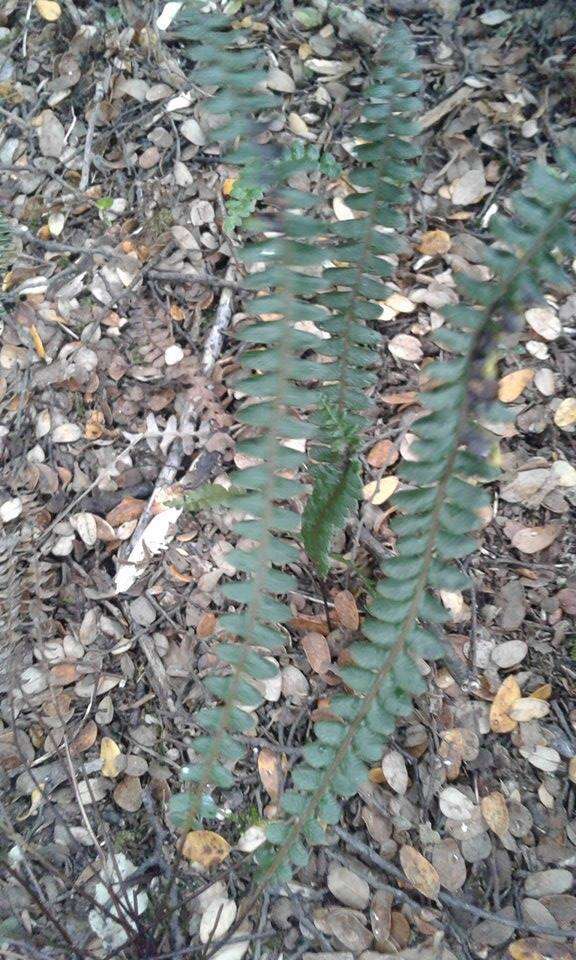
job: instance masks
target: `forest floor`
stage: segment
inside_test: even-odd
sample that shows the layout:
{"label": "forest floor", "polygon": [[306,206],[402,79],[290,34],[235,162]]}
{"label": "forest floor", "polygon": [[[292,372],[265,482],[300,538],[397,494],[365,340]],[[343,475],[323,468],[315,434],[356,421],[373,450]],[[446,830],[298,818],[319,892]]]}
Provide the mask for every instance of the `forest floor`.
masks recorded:
{"label": "forest floor", "polygon": [[[500,367],[499,396],[516,414],[501,432],[501,472],[471,566],[475,592],[441,595],[451,614],[448,660],[427,667],[428,692],[398,728],[380,765],[345,809],[344,820],[289,888],[266,898],[228,945],[211,954],[203,932],[217,905],[230,929],[250,876],[250,855],[277,809],[282,785],[316,715],[338,681],[334,668],[364,615],[369,581],[394,547],[388,500],[397,485],[395,462],[410,453],[419,371],[436,349],[427,335],[442,322],[440,307],[455,300],[454,272],[487,278],[482,258],[490,216],[507,208],[531,160],[552,160],[558,144],[576,142],[576,17],[567,4],[444,0],[349,3],[349,16],[337,23],[331,3],[231,0],[227,10],[268,55],[270,85],[284,105],[270,120],[270,136],[291,150],[317,150],[319,170],[302,186],[324,192],[326,216],[346,219],[351,124],[381,30],[401,16],[413,32],[424,75],[423,176],[407,214],[409,251],[398,260],[394,294],[382,305],[379,380],[363,448],[364,503],[336,543],[337,561],[326,586],[330,621],[310,567],[303,563],[285,650],[276,657],[279,679],[267,682],[235,788],[220,795],[221,820],[212,825],[212,850],[177,856],[179,836],[166,812],[168,798],[180,789],[179,771],[193,756],[193,714],[205,696],[200,680],[218,665],[215,655],[232,539],[227,511],[181,511],[179,497],[243,464],[235,449],[239,431],[235,327],[243,318],[243,268],[236,259],[248,200],[233,190],[236,174],[211,138],[206,100],[169,22],[178,4],[65,0],[4,0],[0,16],[0,210],[15,232],[2,286],[0,474],[0,851],[0,958],[52,958],[269,957],[394,955],[405,960],[567,960],[575,956],[576,900],[576,526],[576,293],[534,304]],[[123,947],[117,924],[94,907],[108,869],[139,891],[137,934]],[[166,896],[167,911],[158,919],[145,892]]]}

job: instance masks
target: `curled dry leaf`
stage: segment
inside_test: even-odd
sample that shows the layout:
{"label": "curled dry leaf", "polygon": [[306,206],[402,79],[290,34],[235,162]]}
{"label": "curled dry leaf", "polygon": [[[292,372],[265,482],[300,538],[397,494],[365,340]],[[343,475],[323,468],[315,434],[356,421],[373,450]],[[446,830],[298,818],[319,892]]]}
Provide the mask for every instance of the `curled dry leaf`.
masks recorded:
{"label": "curled dry leaf", "polygon": [[517,725],[517,721],[511,718],[509,714],[509,710],[514,703],[521,698],[521,691],[517,681],[514,677],[507,677],[502,684],[497,692],[490,709],[490,727],[493,732],[500,733],[505,733],[513,731]]}
{"label": "curled dry leaf", "polygon": [[440,878],[436,869],[426,858],[413,847],[406,845],[400,849],[400,860],[403,871],[410,882],[422,895],[431,899],[436,899],[440,890]]}
{"label": "curled dry leaf", "polygon": [[521,552],[529,554],[534,554],[550,546],[557,538],[563,530],[562,524],[548,524],[546,525],[532,528],[524,527],[517,531],[512,538],[512,545]]}
{"label": "curled dry leaf", "polygon": [[507,805],[504,796],[500,793],[495,791],[482,799],[480,804],[483,817],[489,827],[496,835],[501,836],[507,833],[510,822],[510,817]]}
{"label": "curled dry leaf", "polygon": [[191,862],[203,868],[208,869],[221,863],[228,857],[231,848],[228,842],[216,832],[201,830],[187,832],[182,848],[182,855]]}

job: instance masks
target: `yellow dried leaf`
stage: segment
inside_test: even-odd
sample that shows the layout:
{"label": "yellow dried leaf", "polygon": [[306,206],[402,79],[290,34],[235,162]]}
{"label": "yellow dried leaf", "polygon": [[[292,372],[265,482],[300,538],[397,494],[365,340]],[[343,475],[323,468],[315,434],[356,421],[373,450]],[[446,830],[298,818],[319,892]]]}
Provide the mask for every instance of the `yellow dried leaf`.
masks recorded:
{"label": "yellow dried leaf", "polygon": [[508,831],[510,819],[508,808],[504,796],[500,793],[496,791],[481,799],[481,811],[484,818],[489,827],[496,835],[500,836],[504,834]]}
{"label": "yellow dried leaf", "polygon": [[103,737],[101,742],[100,755],[102,762],[101,772],[102,776],[109,778],[114,778],[118,776],[119,770],[118,759],[121,754],[121,750],[113,739],[108,737]]}
{"label": "yellow dried leaf", "polygon": [[531,698],[545,700],[549,700],[552,694],[552,685],[549,683],[545,683],[529,694]]}
{"label": "yellow dried leaf", "polygon": [[277,801],[279,797],[283,781],[283,776],[280,755],[264,747],[258,754],[258,770],[261,781],[265,789],[273,801]]}
{"label": "yellow dried leaf", "polygon": [[363,493],[364,499],[376,506],[380,505],[390,498],[395,491],[399,483],[398,477],[392,476],[388,476],[376,481],[372,481],[365,485],[363,489]]}
{"label": "yellow dried leaf", "polygon": [[191,862],[208,869],[221,863],[227,858],[230,852],[230,846],[224,838],[212,831],[199,830],[187,832],[182,849],[182,855]]}
{"label": "yellow dried leaf", "polygon": [[554,415],[554,423],[561,429],[569,429],[576,425],[576,397],[568,397],[561,402]]}
{"label": "yellow dried leaf", "polygon": [[534,370],[530,368],[525,368],[520,370],[512,372],[502,377],[499,383],[498,390],[498,396],[500,401],[504,403],[509,403],[515,401],[534,378]]}
{"label": "yellow dried leaf", "polygon": [[445,254],[450,250],[451,244],[451,239],[448,233],[443,230],[432,230],[423,234],[421,241],[418,247],[419,252],[425,255],[432,256]]}
{"label": "yellow dried leaf", "polygon": [[400,860],[404,873],[410,882],[422,895],[431,899],[436,899],[440,889],[440,878],[437,870],[428,860],[413,847],[406,845],[400,849]]}
{"label": "yellow dried leaf", "polygon": [[42,803],[45,786],[43,783],[42,785],[35,787],[32,791],[30,809],[16,818],[18,822],[25,820],[34,815],[38,812]]}
{"label": "yellow dried leaf", "polygon": [[46,360],[46,352],[41,338],[39,334],[35,325],[31,325],[30,330],[30,334],[37,354],[41,359]]}
{"label": "yellow dried leaf", "polygon": [[237,178],[229,177],[224,182],[222,188],[222,192],[225,197],[229,197],[231,193]]}
{"label": "yellow dried leaf", "polygon": [[515,729],[517,725],[517,721],[511,718],[508,713],[509,709],[517,700],[521,698],[521,691],[517,681],[511,676],[506,678],[498,690],[490,709],[490,726],[492,731],[498,733],[505,733],[510,732]]}
{"label": "yellow dried leaf", "polygon": [[56,0],[36,0],[36,8],[39,15],[46,21],[52,22],[58,20],[62,12],[60,5]]}

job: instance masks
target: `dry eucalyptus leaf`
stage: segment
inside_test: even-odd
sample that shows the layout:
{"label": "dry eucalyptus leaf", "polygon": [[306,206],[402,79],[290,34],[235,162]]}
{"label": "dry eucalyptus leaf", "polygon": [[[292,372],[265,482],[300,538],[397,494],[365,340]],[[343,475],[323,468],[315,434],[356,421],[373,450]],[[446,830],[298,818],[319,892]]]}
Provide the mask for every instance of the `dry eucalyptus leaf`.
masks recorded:
{"label": "dry eucalyptus leaf", "polygon": [[196,830],[187,833],[182,849],[182,855],[188,860],[204,868],[210,868],[221,863],[228,857],[231,848],[228,842],[214,831]]}
{"label": "dry eucalyptus leaf", "polygon": [[436,868],[420,853],[413,847],[404,844],[400,851],[400,863],[407,878],[420,894],[431,899],[436,899],[440,889],[440,879]]}
{"label": "dry eucalyptus leaf", "polygon": [[548,524],[543,526],[531,528],[527,527],[523,527],[514,534],[512,538],[512,545],[521,552],[529,554],[534,554],[550,546],[562,532],[563,528],[561,524]]}
{"label": "dry eucalyptus leaf", "polygon": [[328,888],[332,894],[338,901],[346,906],[360,910],[366,909],[370,900],[370,889],[368,883],[364,879],[345,867],[332,864],[328,872],[327,883]]}
{"label": "dry eucalyptus leaf", "polygon": [[490,727],[493,732],[500,733],[505,733],[513,731],[517,725],[517,721],[513,720],[509,715],[509,709],[515,702],[521,698],[521,691],[517,681],[514,677],[507,677],[502,684],[497,692],[490,709]]}
{"label": "dry eucalyptus leaf", "polygon": [[401,753],[395,750],[389,750],[384,755],[381,762],[381,769],[386,781],[395,792],[401,795],[405,794],[408,788],[409,779],[405,761]]}
{"label": "dry eucalyptus leaf", "polygon": [[515,401],[534,378],[534,370],[530,368],[524,368],[524,369],[512,372],[502,377],[498,386],[498,397],[501,402],[508,403]]}

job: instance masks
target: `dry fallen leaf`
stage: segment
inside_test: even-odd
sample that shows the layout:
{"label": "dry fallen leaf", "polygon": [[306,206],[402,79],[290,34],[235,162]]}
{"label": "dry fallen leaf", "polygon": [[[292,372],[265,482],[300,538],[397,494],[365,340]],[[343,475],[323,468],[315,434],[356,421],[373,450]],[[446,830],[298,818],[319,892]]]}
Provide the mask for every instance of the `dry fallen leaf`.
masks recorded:
{"label": "dry fallen leaf", "polygon": [[474,169],[469,171],[462,176],[456,178],[450,185],[450,196],[452,201],[455,205],[466,206],[479,202],[484,196],[487,190],[484,169]]}
{"label": "dry fallen leaf", "polygon": [[425,255],[431,256],[438,255],[442,255],[448,252],[451,246],[451,239],[448,233],[443,230],[437,230],[427,231],[422,237],[421,241],[418,247],[419,252]]}
{"label": "dry fallen leaf", "polygon": [[540,719],[547,715],[550,711],[549,705],[545,700],[535,697],[527,697],[518,700],[510,707],[509,712],[510,717],[520,722],[527,722],[536,719]]}
{"label": "dry fallen leaf", "polygon": [[424,856],[411,846],[405,845],[400,849],[400,860],[402,868],[407,878],[420,894],[431,899],[436,899],[440,889],[440,878],[436,869]]}
{"label": "dry fallen leaf", "polygon": [[519,752],[533,766],[548,773],[555,773],[561,761],[560,755],[556,749],[541,745],[537,745],[533,747],[520,747]]}
{"label": "dry fallen leaf", "polygon": [[101,742],[100,751],[100,757],[102,761],[102,765],[101,770],[102,776],[114,779],[119,773],[118,759],[121,755],[121,750],[113,739],[109,737],[103,737]]}
{"label": "dry fallen leaf", "polygon": [[553,309],[549,307],[536,307],[526,311],[525,317],[528,324],[536,333],[544,339],[550,341],[554,340],[561,335],[562,329],[560,321],[557,315]]}
{"label": "dry fallen leaf", "polygon": [[376,506],[380,505],[390,498],[393,494],[398,486],[399,482],[398,478],[394,476],[389,476],[368,483],[363,488],[363,498]]}
{"label": "dry fallen leaf", "polygon": [[497,645],[493,650],[491,656],[492,661],[501,669],[507,669],[518,664],[526,657],[528,650],[528,646],[526,642],[522,640],[511,640]]}
{"label": "dry fallen leaf", "polygon": [[448,786],[441,791],[438,799],[441,812],[448,818],[460,822],[465,822],[471,819],[474,813],[475,807],[474,803],[460,790],[453,786]]}
{"label": "dry fallen leaf", "polygon": [[304,636],[302,640],[302,646],[307,659],[310,665],[315,672],[321,675],[325,673],[329,668],[331,664],[331,656],[330,649],[325,637],[321,633],[313,632]]}
{"label": "dry fallen leaf", "polygon": [[136,812],[142,806],[143,798],[143,789],[139,778],[134,776],[126,776],[117,785],[113,793],[114,800],[119,807],[128,812]]}
{"label": "dry fallen leaf", "polygon": [[512,538],[512,545],[521,552],[529,554],[533,554],[547,548],[555,541],[562,531],[563,527],[559,524],[548,524],[543,526],[531,528],[527,527],[523,527],[514,534]]}
{"label": "dry fallen leaf", "polygon": [[36,0],[36,8],[38,13],[45,21],[52,22],[57,20],[61,15],[62,11],[59,3],[54,0]]}
{"label": "dry fallen leaf", "polygon": [[573,960],[573,956],[572,948],[568,945],[535,938],[527,938],[516,941],[508,945],[508,952],[513,960]]}
{"label": "dry fallen leaf", "polygon": [[398,452],[394,443],[389,440],[385,439],[377,442],[368,453],[366,457],[367,462],[374,468],[379,469],[385,466],[392,466],[398,459]]}
{"label": "dry fallen leaf", "polygon": [[187,859],[203,868],[208,869],[221,863],[228,857],[231,848],[228,842],[216,832],[201,830],[187,832],[182,848],[182,855]]}
{"label": "dry fallen leaf", "polygon": [[401,753],[395,750],[389,750],[384,755],[381,762],[382,771],[387,783],[397,793],[402,795],[407,791],[409,779],[405,761]]}
{"label": "dry fallen leaf", "polygon": [[389,341],[388,348],[391,354],[397,359],[412,362],[417,362],[423,358],[423,351],[419,340],[415,337],[408,334],[398,334]]}
{"label": "dry fallen leaf", "polygon": [[554,422],[560,429],[569,430],[576,425],[576,397],[566,397],[560,404],[554,414]]}
{"label": "dry fallen leaf", "polygon": [[347,590],[343,590],[334,595],[334,605],[336,616],[340,626],[348,630],[358,630],[360,623],[359,614],[355,598],[351,592]]}
{"label": "dry fallen leaf", "polygon": [[480,807],[483,817],[490,828],[496,835],[501,836],[507,833],[510,822],[510,818],[508,808],[504,796],[500,793],[496,791],[481,799]]}
{"label": "dry fallen leaf", "polygon": [[370,901],[370,889],[366,880],[347,868],[333,863],[328,870],[327,885],[332,894],[338,901],[346,906],[359,910],[365,910]]}
{"label": "dry fallen leaf", "polygon": [[273,801],[278,800],[283,781],[283,773],[280,755],[274,751],[264,748],[259,751],[258,758],[258,770],[261,781],[264,787]]}
{"label": "dry fallen leaf", "polygon": [[497,692],[490,709],[490,727],[493,732],[500,733],[505,733],[513,731],[517,725],[517,721],[511,718],[508,711],[515,702],[521,698],[521,691],[517,681],[514,677],[507,677],[502,684]]}
{"label": "dry fallen leaf", "polygon": [[220,896],[209,903],[201,918],[199,930],[199,935],[201,943],[206,944],[216,941],[222,938],[232,925],[236,917],[237,907],[234,901]]}
{"label": "dry fallen leaf", "polygon": [[509,403],[515,401],[534,378],[534,370],[530,368],[526,368],[512,372],[502,377],[498,386],[498,396],[500,401],[504,403]]}

